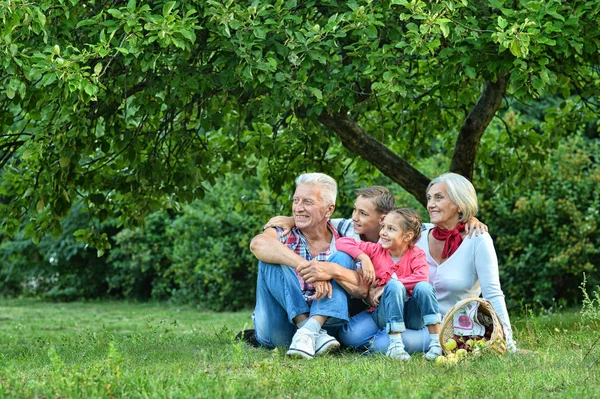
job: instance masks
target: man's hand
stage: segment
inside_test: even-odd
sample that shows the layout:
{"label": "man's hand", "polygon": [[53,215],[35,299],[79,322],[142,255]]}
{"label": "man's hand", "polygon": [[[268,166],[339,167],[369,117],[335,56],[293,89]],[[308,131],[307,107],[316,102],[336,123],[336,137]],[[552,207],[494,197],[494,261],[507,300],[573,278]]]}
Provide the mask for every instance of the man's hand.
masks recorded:
{"label": "man's hand", "polygon": [[[384,290],[385,286],[380,286],[382,287],[373,287],[369,289],[369,292],[367,297],[364,301],[371,306],[379,306],[380,300]],[[379,282],[378,281],[377,279],[375,283]]]}
{"label": "man's hand", "polygon": [[268,221],[262,228],[265,229],[272,227],[279,227],[283,229],[282,234],[284,236],[288,234],[295,225],[294,217],[280,216],[275,216]]}
{"label": "man's hand", "polygon": [[313,283],[314,288],[315,286],[316,291],[312,298],[314,299],[312,300],[319,300],[323,298],[327,295],[328,299],[332,297],[332,286],[330,281],[317,281]]}
{"label": "man's hand", "polygon": [[488,232],[488,226],[480,222],[477,218],[473,217],[471,217],[465,224],[465,230],[466,234],[471,238],[474,232],[476,236],[485,232]]}
{"label": "man's hand", "polygon": [[309,283],[313,284],[318,281],[327,281],[332,279],[331,266],[335,265],[330,262],[326,262],[313,260],[309,262],[301,265],[296,268],[296,270],[303,280]]}

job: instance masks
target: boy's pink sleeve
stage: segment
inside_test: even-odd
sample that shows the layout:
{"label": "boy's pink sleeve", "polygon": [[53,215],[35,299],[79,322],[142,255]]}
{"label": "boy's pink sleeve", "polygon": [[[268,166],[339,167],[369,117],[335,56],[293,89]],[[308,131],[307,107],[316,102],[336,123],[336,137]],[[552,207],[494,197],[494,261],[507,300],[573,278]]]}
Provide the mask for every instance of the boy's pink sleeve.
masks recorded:
{"label": "boy's pink sleeve", "polygon": [[429,266],[427,263],[425,252],[420,248],[415,246],[411,252],[409,260],[409,267],[412,273],[406,277],[402,278],[400,280],[406,288],[407,292],[411,292],[416,284],[423,281],[429,282]]}
{"label": "boy's pink sleeve", "polygon": [[360,245],[355,239],[347,237],[339,238],[339,239],[335,240],[336,249],[339,251],[345,252],[355,259],[360,255],[364,253],[362,249],[360,249]]}

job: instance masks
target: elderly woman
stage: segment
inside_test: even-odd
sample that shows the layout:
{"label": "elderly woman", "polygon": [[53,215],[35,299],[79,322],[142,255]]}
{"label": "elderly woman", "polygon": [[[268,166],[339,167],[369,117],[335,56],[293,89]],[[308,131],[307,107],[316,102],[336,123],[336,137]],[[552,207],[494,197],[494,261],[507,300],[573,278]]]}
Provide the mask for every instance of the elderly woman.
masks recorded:
{"label": "elderly woman", "polygon": [[[467,298],[482,296],[492,304],[503,324],[508,351],[513,352],[517,350],[513,335],[504,297],[500,284],[497,258],[491,237],[487,232],[467,239],[463,224],[477,213],[478,207],[476,193],[472,184],[463,176],[453,173],[446,173],[431,181],[427,189],[427,207],[431,224],[425,224],[423,233],[417,245],[425,251],[430,271],[430,282],[435,288],[440,312],[442,316],[457,302]],[[380,330],[370,317],[365,317],[362,313],[353,317],[340,333],[339,339],[342,344],[367,350],[372,353],[386,353],[389,343],[389,338],[385,330]],[[406,329],[402,336],[406,350],[410,353],[428,351],[430,337],[427,328],[409,321]]]}

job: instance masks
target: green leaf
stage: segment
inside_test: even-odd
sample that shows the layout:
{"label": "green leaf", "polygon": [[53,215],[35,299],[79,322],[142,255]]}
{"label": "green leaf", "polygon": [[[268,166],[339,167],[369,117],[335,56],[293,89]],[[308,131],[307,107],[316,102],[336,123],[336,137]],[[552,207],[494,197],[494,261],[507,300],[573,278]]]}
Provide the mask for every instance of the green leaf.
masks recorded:
{"label": "green leaf", "polygon": [[120,10],[116,9],[111,9],[107,10],[107,12],[114,17],[118,19],[121,19],[122,17],[122,12]]}
{"label": "green leaf", "polygon": [[313,87],[309,87],[309,89],[314,96],[319,100],[322,100],[323,98],[322,91],[317,88]]}
{"label": "green leaf", "polygon": [[491,8],[497,9],[501,9],[503,4],[498,0],[488,0],[488,4],[489,3]]}
{"label": "green leaf", "polygon": [[174,7],[175,7],[176,3],[175,1],[167,1],[163,6],[163,8],[162,13],[165,18],[170,14]]}
{"label": "green leaf", "polygon": [[100,62],[99,62],[95,65],[94,70],[94,74],[96,75],[100,75],[103,69],[103,64]]}
{"label": "green leaf", "polygon": [[519,58],[522,57],[521,47],[520,47],[518,42],[516,40],[511,42],[509,49],[514,56]]}
{"label": "green leaf", "polygon": [[448,37],[449,33],[449,28],[447,24],[445,23],[440,23],[439,26],[442,33],[444,37]]}
{"label": "green leaf", "polygon": [[76,28],[78,28],[86,26],[95,25],[98,23],[96,20],[92,19],[84,19],[86,20],[82,20],[77,23]]}
{"label": "green leaf", "polygon": [[503,30],[507,27],[508,23],[502,16],[498,16],[497,21],[499,27]]}
{"label": "green leaf", "polygon": [[42,197],[37,201],[36,205],[36,209],[38,213],[42,213],[45,207],[45,203]]}
{"label": "green leaf", "polygon": [[61,168],[65,169],[69,166],[70,162],[70,158],[67,156],[62,156],[59,161],[60,165]]}

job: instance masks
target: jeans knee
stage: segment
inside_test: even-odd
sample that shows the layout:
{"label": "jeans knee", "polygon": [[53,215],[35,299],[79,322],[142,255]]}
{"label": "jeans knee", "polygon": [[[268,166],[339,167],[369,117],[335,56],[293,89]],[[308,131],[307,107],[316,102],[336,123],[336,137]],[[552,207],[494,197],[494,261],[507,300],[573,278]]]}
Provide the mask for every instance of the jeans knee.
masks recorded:
{"label": "jeans knee", "polygon": [[413,296],[435,296],[436,292],[434,286],[428,282],[423,281],[418,283],[417,283],[413,289]]}
{"label": "jeans knee", "polygon": [[405,296],[406,294],[406,289],[402,282],[392,279],[386,284],[384,290],[386,293],[395,294],[401,294]]}
{"label": "jeans knee", "polygon": [[347,269],[354,270],[355,268],[355,262],[353,258],[348,254],[342,251],[335,251],[328,259],[329,262],[335,263]]}

